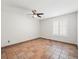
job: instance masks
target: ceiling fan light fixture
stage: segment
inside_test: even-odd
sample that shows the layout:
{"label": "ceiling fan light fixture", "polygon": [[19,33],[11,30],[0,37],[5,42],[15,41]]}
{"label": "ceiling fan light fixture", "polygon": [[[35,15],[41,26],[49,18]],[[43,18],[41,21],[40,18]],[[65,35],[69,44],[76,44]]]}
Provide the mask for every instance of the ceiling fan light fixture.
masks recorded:
{"label": "ceiling fan light fixture", "polygon": [[33,15],[34,18],[38,17],[36,16],[38,15]]}

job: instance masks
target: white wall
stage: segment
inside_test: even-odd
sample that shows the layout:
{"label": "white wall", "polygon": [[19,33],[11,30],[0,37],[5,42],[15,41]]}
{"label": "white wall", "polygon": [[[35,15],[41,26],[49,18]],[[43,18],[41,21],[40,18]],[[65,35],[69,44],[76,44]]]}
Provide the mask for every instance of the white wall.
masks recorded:
{"label": "white wall", "polygon": [[[2,36],[1,41],[1,45],[2,47],[5,46],[12,44],[14,44],[20,42],[26,41],[32,39],[40,37],[39,36],[39,20],[35,19],[30,17],[25,14],[26,12],[26,11],[15,8],[10,7],[3,5],[2,6],[2,12],[1,10],[2,14],[1,24],[2,22],[1,27],[2,27],[1,30],[2,34],[1,32]],[[11,43],[8,43],[8,39],[10,42]]]}
{"label": "white wall", "polygon": [[[41,23],[41,36],[39,36],[44,38],[52,39],[52,40],[57,40],[57,41],[68,42],[69,43],[77,44],[77,12],[71,13],[70,14],[62,15],[62,16],[54,17],[54,18],[50,18],[50,19],[44,19],[44,20],[41,20],[40,24]],[[60,23],[60,25],[58,23]],[[62,24],[64,24],[63,26]],[[56,24],[55,24],[56,23]],[[58,24],[58,25],[57,25]],[[60,29],[59,28],[60,28]]]}
{"label": "white wall", "polygon": [[[1,18],[2,16],[1,21],[1,45],[2,47],[5,46],[21,42],[36,38],[41,37],[47,38],[55,40],[67,42],[76,44],[77,42],[77,25],[76,27],[77,23],[77,13],[74,13],[66,15],[53,18],[41,20],[36,19],[32,18],[30,17],[32,16],[27,15],[28,12],[27,11],[22,9],[16,8],[6,5],[5,0],[2,0],[1,4],[2,2],[1,8],[2,6],[1,10],[2,14],[1,12]],[[66,25],[64,29],[66,29],[66,34],[65,36],[62,32],[58,34],[58,35],[53,35],[57,33],[53,33],[59,30],[54,31],[54,28],[57,28],[55,27],[53,27],[53,23],[56,23],[53,21],[66,23]],[[55,25],[58,27],[60,25]],[[63,34],[62,36],[59,35],[61,34]],[[8,44],[8,40],[10,41]],[[62,29],[60,30],[62,31]]]}
{"label": "white wall", "polygon": [[[26,15],[26,11],[19,9],[11,7],[6,6],[6,8],[3,4],[2,7],[3,5],[1,12],[2,12],[1,15],[2,13],[1,26],[1,33],[2,31],[1,35],[2,34],[1,38],[2,36],[1,41],[1,45],[2,47],[5,46],[21,42],[36,38],[41,37],[51,39],[60,41],[67,42],[75,44],[77,44],[77,12],[61,16],[60,16],[53,18],[41,20],[38,20],[30,17]],[[54,35],[53,29],[54,30],[53,26],[53,22],[54,24],[56,20],[56,22],[61,22],[66,23],[65,30],[66,28],[66,35],[64,35],[64,34],[60,36],[60,32],[58,35]],[[8,44],[8,40],[10,41]]]}

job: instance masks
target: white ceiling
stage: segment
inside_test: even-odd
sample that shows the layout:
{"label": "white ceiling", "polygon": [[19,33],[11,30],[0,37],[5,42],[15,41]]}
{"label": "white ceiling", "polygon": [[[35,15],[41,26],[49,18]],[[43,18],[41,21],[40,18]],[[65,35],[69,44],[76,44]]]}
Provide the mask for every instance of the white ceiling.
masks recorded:
{"label": "white ceiling", "polygon": [[63,14],[77,11],[77,6],[78,8],[77,3],[78,5],[77,1],[78,2],[77,0],[5,0],[5,5],[15,8],[17,8],[21,9],[26,10],[26,14],[28,10],[28,12],[31,11],[33,9],[37,9],[39,13],[40,12],[43,12],[44,14],[45,15],[41,18],[48,18],[58,16]]}

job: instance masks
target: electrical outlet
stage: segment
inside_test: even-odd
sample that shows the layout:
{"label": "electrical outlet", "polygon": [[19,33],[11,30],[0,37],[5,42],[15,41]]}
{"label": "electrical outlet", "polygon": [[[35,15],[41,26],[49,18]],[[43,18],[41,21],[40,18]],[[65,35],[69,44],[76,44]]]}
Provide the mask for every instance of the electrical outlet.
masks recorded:
{"label": "electrical outlet", "polygon": [[10,43],[10,40],[8,40],[8,43]]}

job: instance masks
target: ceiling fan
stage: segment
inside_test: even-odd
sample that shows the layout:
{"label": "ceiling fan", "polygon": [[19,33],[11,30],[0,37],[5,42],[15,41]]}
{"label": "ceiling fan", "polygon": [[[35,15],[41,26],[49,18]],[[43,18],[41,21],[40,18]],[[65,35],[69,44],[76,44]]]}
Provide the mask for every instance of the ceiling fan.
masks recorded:
{"label": "ceiling fan", "polygon": [[29,15],[33,15],[33,17],[37,17],[41,18],[43,14],[44,16],[44,13],[42,13],[36,12],[38,11],[34,9],[34,10],[27,7],[16,5],[11,5],[11,7],[18,8],[24,10],[33,12],[30,14],[26,14]]}
{"label": "ceiling fan", "polygon": [[32,10],[32,14],[30,14],[34,16],[32,17],[37,17],[41,18],[43,14],[44,16],[44,13],[38,13],[37,10]]}

